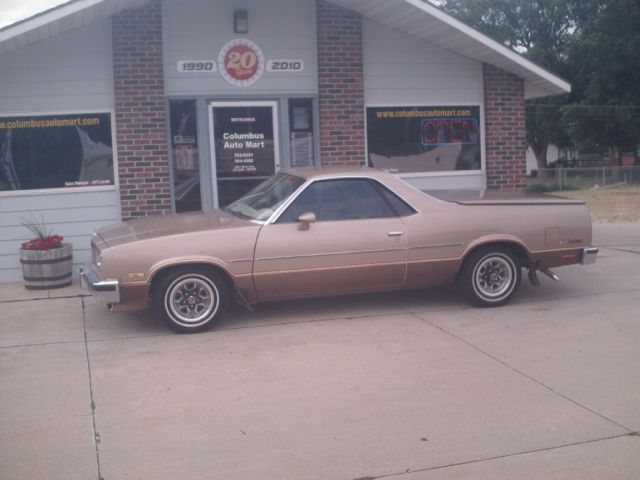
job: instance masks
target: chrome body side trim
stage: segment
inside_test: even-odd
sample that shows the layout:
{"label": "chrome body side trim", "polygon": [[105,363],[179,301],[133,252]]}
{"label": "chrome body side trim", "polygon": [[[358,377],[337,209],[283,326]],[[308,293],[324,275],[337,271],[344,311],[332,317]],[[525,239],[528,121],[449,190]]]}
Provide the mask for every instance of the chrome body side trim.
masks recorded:
{"label": "chrome body side trim", "polygon": [[92,295],[100,302],[108,304],[116,304],[120,302],[120,288],[118,280],[108,279],[103,279],[99,273],[91,263],[79,268],[80,284],[82,288],[89,290]]}
{"label": "chrome body side trim", "polygon": [[321,253],[316,253],[300,255],[286,256],[276,256],[272,257],[256,258],[256,261],[278,260],[282,260],[300,258],[331,256],[362,254],[404,251],[406,248],[388,248],[386,249],[379,249],[356,251],[335,252]]}
{"label": "chrome body side trim", "polygon": [[389,262],[387,263],[373,263],[354,265],[346,265],[323,267],[315,267],[302,270],[298,269],[287,269],[265,272],[257,272],[253,274],[253,277],[267,276],[306,272],[335,271],[353,269],[362,269],[374,267],[375,268],[382,266],[405,265],[405,262]]}
{"label": "chrome body side trim", "polygon": [[427,245],[413,246],[409,247],[409,250],[413,250],[431,248],[443,248],[448,247],[461,246],[465,244],[463,243],[450,243],[448,244],[435,244]]}

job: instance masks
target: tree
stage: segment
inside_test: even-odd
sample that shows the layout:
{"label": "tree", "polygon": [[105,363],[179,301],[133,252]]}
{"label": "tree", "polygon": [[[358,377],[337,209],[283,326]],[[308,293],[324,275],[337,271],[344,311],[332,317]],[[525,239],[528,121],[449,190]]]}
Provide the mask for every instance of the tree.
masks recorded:
{"label": "tree", "polygon": [[610,0],[586,17],[581,35],[575,37],[570,49],[570,58],[576,73],[573,80],[575,102],[564,108],[563,120],[567,130],[575,142],[609,149],[609,158],[619,164],[621,153],[626,150],[636,152],[640,143],[640,30],[640,3],[636,0]]}
{"label": "tree", "polygon": [[485,33],[493,39],[503,43],[543,66],[554,71],[560,70],[564,64],[568,42],[576,27],[576,23],[573,18],[574,4],[580,0],[443,0],[441,8],[467,24]]}
{"label": "tree", "polygon": [[[568,61],[568,54],[571,41],[584,24],[597,1],[593,0],[443,0],[441,8],[464,22],[521,53],[526,57],[560,76],[571,76],[570,65]],[[531,100],[527,102],[526,117],[526,126],[527,140],[535,155],[539,169],[546,168],[546,156],[549,143],[554,143],[564,147],[569,141],[562,124],[563,112],[561,108],[569,99],[568,94],[556,97]]]}

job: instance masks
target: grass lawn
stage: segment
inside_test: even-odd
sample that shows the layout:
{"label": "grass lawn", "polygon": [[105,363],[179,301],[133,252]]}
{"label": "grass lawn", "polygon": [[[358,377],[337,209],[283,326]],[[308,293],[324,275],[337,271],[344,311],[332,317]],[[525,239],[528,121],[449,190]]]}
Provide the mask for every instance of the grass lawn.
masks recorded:
{"label": "grass lawn", "polygon": [[607,189],[608,188],[600,188],[584,190],[566,191],[558,191],[552,193],[565,197],[584,200],[588,206],[593,222],[623,222],[640,221],[640,186],[626,186]]}

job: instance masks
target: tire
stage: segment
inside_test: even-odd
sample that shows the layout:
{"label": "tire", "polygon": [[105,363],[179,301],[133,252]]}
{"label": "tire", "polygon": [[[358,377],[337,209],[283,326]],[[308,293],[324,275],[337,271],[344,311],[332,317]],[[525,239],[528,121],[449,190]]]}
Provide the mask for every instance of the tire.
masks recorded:
{"label": "tire", "polygon": [[153,306],[156,316],[160,318],[168,328],[178,333],[195,333],[209,330],[223,315],[226,310],[229,295],[227,283],[222,276],[203,268],[193,267],[182,267],[172,271],[160,279],[158,283],[153,290]]}
{"label": "tire", "polygon": [[472,304],[482,307],[494,307],[506,304],[518,291],[521,281],[522,271],[517,258],[512,251],[505,247],[484,247],[472,253],[465,261],[461,273],[460,279],[462,290],[466,297]]}

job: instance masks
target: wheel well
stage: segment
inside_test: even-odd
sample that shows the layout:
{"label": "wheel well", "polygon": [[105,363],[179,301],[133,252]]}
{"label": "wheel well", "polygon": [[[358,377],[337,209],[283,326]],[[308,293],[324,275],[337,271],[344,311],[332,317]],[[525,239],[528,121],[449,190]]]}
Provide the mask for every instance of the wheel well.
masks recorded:
{"label": "wheel well", "polygon": [[467,261],[476,251],[489,247],[500,247],[511,251],[516,257],[520,266],[524,266],[528,265],[530,260],[529,255],[526,249],[518,243],[506,241],[500,242],[491,242],[477,245],[471,249],[465,254],[461,267],[458,272],[458,276],[462,272]]}
{"label": "wheel well", "polygon": [[230,291],[233,291],[234,283],[230,276],[225,270],[218,266],[206,263],[185,263],[183,264],[173,265],[162,268],[154,274],[151,280],[151,287],[149,290],[149,295],[152,296],[156,285],[167,275],[174,271],[188,267],[193,267],[207,271],[218,275],[223,278],[229,288]]}

